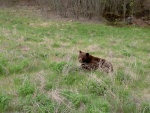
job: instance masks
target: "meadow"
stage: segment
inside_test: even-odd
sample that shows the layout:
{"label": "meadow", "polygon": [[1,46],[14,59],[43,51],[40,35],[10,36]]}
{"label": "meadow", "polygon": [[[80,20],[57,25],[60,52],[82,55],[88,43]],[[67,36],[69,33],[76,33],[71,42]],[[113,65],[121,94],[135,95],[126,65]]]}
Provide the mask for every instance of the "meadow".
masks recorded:
{"label": "meadow", "polygon": [[[5,8],[0,7],[0,12],[0,112],[5,113],[15,113],[19,112],[32,113],[150,113],[150,27],[145,28],[134,26],[128,26],[120,27],[110,26],[103,24],[87,23],[67,21],[57,21],[44,18],[39,11],[32,8],[15,8],[17,7]],[[79,69],[80,65],[78,61],[78,57],[79,49],[98,57],[104,58],[112,63],[114,67],[114,72],[109,74],[98,71],[87,72]]]}

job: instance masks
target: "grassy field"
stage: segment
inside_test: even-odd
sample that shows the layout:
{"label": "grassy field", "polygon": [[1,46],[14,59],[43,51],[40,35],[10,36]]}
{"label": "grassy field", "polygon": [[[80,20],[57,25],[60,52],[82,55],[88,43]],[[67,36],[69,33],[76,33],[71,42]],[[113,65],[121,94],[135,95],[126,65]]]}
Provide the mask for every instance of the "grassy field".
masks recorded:
{"label": "grassy field", "polygon": [[[32,113],[150,113],[150,28],[142,28],[133,26],[119,27],[115,27],[99,24],[74,22],[66,21],[66,22],[44,19],[39,12],[31,8],[0,8],[0,112],[15,113],[19,112]],[[82,50],[90,53],[95,56],[102,57],[113,63],[114,68],[114,72],[110,74],[106,74],[98,71],[91,72],[87,72],[78,69],[80,65],[78,62],[78,50]]]}

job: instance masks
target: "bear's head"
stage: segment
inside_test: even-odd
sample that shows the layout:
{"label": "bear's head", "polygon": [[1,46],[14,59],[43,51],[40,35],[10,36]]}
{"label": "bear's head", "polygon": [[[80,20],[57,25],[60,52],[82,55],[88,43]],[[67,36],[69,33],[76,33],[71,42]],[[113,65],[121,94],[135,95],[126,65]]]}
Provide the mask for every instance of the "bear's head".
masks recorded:
{"label": "bear's head", "polygon": [[80,49],[78,59],[80,63],[90,63],[91,59],[90,54],[88,53],[82,52]]}

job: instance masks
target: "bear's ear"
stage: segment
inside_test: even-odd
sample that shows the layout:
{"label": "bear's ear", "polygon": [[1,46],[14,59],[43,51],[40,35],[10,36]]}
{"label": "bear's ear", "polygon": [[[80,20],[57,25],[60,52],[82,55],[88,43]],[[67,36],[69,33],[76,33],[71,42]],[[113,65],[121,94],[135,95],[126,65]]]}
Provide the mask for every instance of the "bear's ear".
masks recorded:
{"label": "bear's ear", "polygon": [[80,51],[79,49],[79,53],[82,53],[81,49]]}
{"label": "bear's ear", "polygon": [[86,53],[86,56],[89,56],[89,53]]}

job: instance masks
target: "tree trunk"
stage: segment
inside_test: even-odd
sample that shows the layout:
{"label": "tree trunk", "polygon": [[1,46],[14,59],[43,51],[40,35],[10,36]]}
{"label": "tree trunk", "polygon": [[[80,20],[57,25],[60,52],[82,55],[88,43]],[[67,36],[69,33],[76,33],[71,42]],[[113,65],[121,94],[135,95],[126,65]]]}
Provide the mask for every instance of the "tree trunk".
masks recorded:
{"label": "tree trunk", "polygon": [[124,0],[123,7],[123,21],[125,24],[126,16],[126,0]]}

